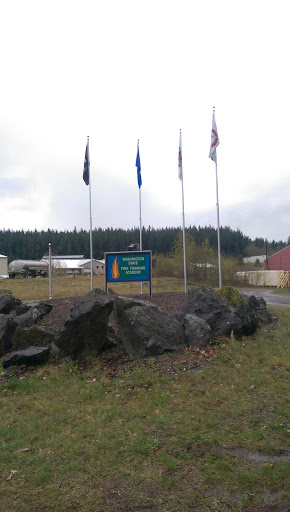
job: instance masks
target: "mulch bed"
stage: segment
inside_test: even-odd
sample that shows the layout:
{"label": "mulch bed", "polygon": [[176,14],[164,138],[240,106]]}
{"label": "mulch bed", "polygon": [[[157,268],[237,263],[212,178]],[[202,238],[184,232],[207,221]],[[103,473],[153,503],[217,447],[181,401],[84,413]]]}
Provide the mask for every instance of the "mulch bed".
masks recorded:
{"label": "mulch bed", "polygon": [[[205,364],[209,364],[215,356],[215,350],[211,347],[206,347],[202,349],[195,349],[189,348],[185,350],[164,353],[155,357],[132,362],[126,352],[121,346],[116,346],[101,353],[98,358],[107,377],[113,377],[118,375],[124,371],[133,370],[136,366],[150,368],[160,372],[174,377],[178,371],[191,371],[201,369]],[[45,301],[53,306],[52,311],[37,323],[55,334],[68,316],[71,309],[80,297],[70,297],[68,298],[54,299]],[[165,292],[153,294],[152,298],[149,298],[147,294],[137,295],[131,295],[130,297],[135,299],[148,301],[164,310],[171,315],[177,313],[187,298],[186,294],[182,292]],[[86,361],[77,361],[77,371],[81,373],[87,370],[91,364]],[[113,315],[109,318],[109,322],[114,325]]]}
{"label": "mulch bed", "polygon": [[[80,297],[74,296],[74,297],[54,299],[48,300],[43,302],[53,305],[52,312],[45,316],[42,323],[55,333],[63,323],[63,322],[69,314],[70,310]],[[134,295],[130,295],[130,297],[140,300],[148,301],[164,310],[168,313],[171,314],[177,313],[188,296],[182,292],[166,292],[164,293],[156,293],[151,298],[146,294]]]}

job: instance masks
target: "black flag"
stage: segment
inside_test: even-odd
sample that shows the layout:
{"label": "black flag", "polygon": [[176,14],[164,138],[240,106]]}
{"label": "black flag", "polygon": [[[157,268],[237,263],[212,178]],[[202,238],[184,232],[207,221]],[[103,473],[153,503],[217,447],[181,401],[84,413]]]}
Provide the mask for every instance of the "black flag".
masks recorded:
{"label": "black flag", "polygon": [[86,147],[84,164],[83,177],[83,179],[86,185],[89,185],[90,179],[90,167],[89,148],[89,138],[88,138]]}

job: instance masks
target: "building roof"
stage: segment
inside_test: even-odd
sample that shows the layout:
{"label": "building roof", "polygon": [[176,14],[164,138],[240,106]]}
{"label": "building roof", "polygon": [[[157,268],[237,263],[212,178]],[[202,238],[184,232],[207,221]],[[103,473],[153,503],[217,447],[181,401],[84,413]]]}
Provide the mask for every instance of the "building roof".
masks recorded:
{"label": "building roof", "polygon": [[[84,265],[91,262],[91,259],[69,259],[71,258],[64,259],[52,256],[54,257],[51,258],[52,266],[61,268],[70,269],[78,269],[82,267]],[[100,264],[105,264],[104,260],[99,260],[93,259],[93,261],[98,262],[102,263]]]}
{"label": "building roof", "polygon": [[80,263],[84,263],[84,260],[76,259],[61,259],[52,257],[51,259],[51,263],[53,267],[69,269],[78,269],[80,265]]}
{"label": "building roof", "polygon": [[[79,260],[84,258],[84,255],[54,255],[53,254],[52,259],[57,260]],[[49,257],[50,256],[46,255],[41,259],[48,259]]]}
{"label": "building roof", "polygon": [[[91,259],[84,259],[79,262],[79,266],[83,266],[83,265],[91,262]],[[103,265],[105,265],[105,260],[100,260],[94,259],[92,260]]]}
{"label": "building roof", "polygon": [[289,244],[288,246],[287,246],[284,248],[278,251],[272,255],[267,257],[269,258],[267,259],[273,258],[271,257],[275,256],[280,253],[290,248]]}

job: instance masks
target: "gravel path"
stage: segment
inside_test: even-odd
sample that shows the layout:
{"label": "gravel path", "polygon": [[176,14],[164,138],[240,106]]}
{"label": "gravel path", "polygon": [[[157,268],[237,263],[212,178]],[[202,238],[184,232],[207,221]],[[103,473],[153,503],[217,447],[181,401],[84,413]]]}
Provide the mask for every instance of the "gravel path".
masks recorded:
{"label": "gravel path", "polygon": [[262,289],[240,290],[239,290],[241,293],[248,296],[253,295],[259,296],[263,297],[266,302],[267,305],[284,306],[290,307],[290,293],[289,296],[285,295],[282,295],[274,294],[272,290],[268,289],[260,288]]}

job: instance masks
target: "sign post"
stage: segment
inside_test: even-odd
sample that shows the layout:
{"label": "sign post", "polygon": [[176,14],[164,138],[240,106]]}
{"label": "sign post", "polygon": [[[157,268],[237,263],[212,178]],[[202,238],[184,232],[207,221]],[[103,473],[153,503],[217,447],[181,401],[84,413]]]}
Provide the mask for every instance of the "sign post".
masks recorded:
{"label": "sign post", "polygon": [[137,281],[141,282],[145,281],[149,281],[149,296],[152,297],[152,255],[151,251],[141,251],[135,252],[130,251],[126,252],[105,253],[105,290],[108,294],[108,282],[130,282]]}
{"label": "sign post", "polygon": [[51,243],[48,244],[49,250],[49,298],[52,299],[52,271],[51,254]]}

